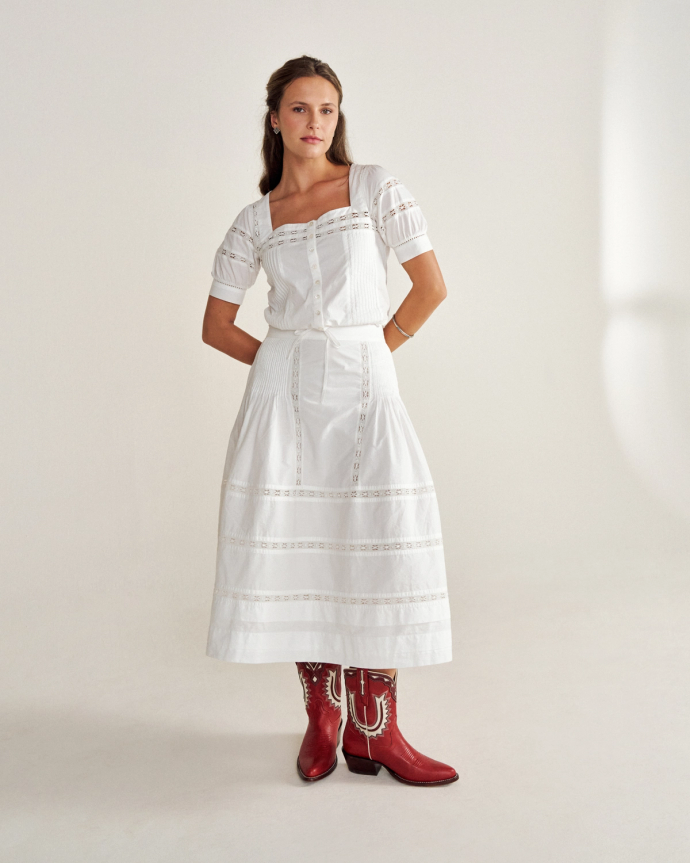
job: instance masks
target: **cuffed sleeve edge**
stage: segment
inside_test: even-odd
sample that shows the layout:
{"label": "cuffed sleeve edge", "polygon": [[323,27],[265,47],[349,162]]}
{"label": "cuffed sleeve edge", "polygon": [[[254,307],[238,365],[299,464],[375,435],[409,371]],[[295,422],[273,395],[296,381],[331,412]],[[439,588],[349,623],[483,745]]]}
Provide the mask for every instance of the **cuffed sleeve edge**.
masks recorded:
{"label": "cuffed sleeve edge", "polygon": [[210,291],[210,295],[225,301],[237,304],[241,304],[245,298],[246,290],[235,286],[225,284],[214,279]]}
{"label": "cuffed sleeve edge", "polygon": [[399,263],[403,263],[425,252],[433,249],[433,247],[426,233],[406,241],[394,247],[394,252]]}

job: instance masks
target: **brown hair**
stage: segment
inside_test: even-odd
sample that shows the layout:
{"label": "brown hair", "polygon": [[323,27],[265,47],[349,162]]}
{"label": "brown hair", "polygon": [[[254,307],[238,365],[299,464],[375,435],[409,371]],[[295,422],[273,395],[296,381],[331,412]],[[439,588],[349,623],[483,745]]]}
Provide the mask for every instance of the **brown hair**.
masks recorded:
{"label": "brown hair", "polygon": [[270,76],[266,89],[267,93],[266,101],[267,109],[264,119],[264,137],[262,147],[263,172],[259,184],[259,190],[263,196],[277,186],[282,176],[284,147],[281,135],[273,132],[270,119],[271,111],[277,112],[286,89],[295,79],[303,77],[321,77],[330,82],[337,91],[339,115],[333,140],[326,154],[327,159],[334,164],[351,165],[352,161],[347,141],[345,116],[340,110],[343,95],[340,81],[329,65],[313,57],[303,55],[285,63]]}

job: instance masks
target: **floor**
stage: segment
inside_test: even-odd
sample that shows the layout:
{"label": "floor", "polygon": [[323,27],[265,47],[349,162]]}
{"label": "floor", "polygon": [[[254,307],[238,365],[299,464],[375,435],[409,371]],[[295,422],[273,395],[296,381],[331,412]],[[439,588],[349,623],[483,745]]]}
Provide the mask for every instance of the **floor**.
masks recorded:
{"label": "floor", "polygon": [[[231,665],[204,657],[207,606],[176,616],[151,614],[156,602],[134,608],[131,595],[55,597],[52,626],[29,632],[22,620],[6,619],[7,631],[20,648],[13,666],[24,668],[4,691],[0,859],[14,863],[229,861],[420,861],[476,863],[653,863],[690,860],[690,759],[688,663],[690,656],[690,560],[588,561],[467,572],[454,591],[455,654],[453,663],[399,672],[399,723],[407,739],[420,750],[457,767],[461,781],[436,789],[409,788],[382,771],[376,778],[349,774],[342,760],[327,780],[307,785],[298,778],[294,763],[306,720],[296,669],[291,665]],[[69,623],[89,620],[81,629]]]}

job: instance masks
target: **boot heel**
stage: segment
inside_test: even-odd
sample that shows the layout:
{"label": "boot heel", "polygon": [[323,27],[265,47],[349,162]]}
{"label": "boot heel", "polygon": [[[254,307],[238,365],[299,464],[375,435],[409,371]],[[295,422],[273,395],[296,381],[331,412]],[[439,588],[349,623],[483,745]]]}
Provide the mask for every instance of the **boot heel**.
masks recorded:
{"label": "boot heel", "polygon": [[357,774],[368,775],[377,775],[381,767],[379,763],[369,759],[355,756],[348,753],[342,749],[349,771]]}

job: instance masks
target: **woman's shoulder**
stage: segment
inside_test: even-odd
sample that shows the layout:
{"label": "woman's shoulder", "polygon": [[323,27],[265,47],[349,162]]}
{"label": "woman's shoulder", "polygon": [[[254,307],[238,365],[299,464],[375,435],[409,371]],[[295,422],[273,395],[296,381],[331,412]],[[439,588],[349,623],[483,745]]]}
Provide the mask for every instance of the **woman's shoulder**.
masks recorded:
{"label": "woman's shoulder", "polygon": [[395,179],[393,172],[378,164],[363,164],[358,166],[359,169],[361,182],[365,183],[371,190],[376,191],[380,185],[391,179]]}
{"label": "woman's shoulder", "polygon": [[366,192],[367,197],[371,204],[375,206],[380,196],[389,189],[396,187],[402,187],[401,181],[398,178],[392,171],[378,164],[360,165],[360,181]]}
{"label": "woman's shoulder", "polygon": [[263,205],[265,196],[263,196],[258,199],[244,206],[237,214],[235,218],[235,223],[239,223],[247,225],[251,224]]}
{"label": "woman's shoulder", "polygon": [[244,206],[235,216],[228,231],[228,235],[238,235],[255,245],[262,233],[262,229],[264,221],[263,214],[263,210],[265,202],[265,196],[262,197]]}

